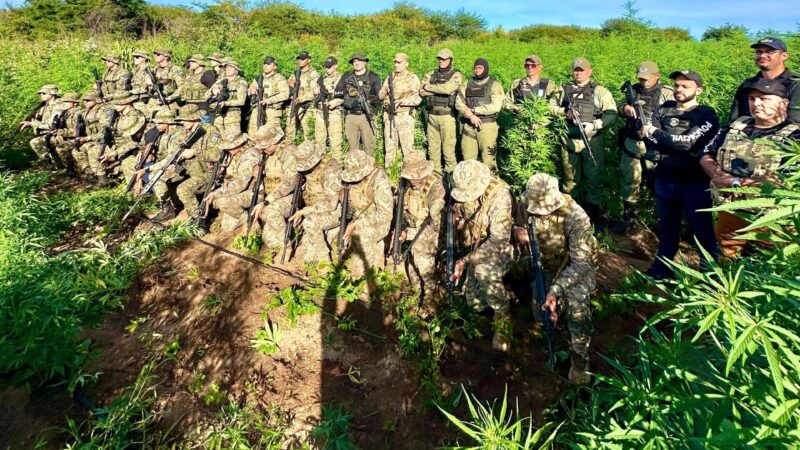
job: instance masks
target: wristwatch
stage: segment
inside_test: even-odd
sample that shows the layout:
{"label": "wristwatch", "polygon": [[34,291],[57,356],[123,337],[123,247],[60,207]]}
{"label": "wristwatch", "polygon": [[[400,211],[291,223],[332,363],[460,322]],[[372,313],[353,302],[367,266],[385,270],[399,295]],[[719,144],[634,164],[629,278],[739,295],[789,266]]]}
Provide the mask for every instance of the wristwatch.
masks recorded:
{"label": "wristwatch", "polygon": [[734,187],[741,187],[741,181],[740,177],[736,176],[734,176],[731,186]]}

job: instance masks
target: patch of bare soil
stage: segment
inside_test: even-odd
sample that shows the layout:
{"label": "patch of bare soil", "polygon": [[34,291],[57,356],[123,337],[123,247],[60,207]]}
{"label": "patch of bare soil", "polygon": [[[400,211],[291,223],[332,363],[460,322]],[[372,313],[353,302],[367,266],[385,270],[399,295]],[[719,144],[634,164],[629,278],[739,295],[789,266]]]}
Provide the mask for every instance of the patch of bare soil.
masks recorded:
{"label": "patch of bare soil", "polygon": [[[264,324],[261,312],[272,294],[299,281],[262,267],[224,254],[195,241],[169,251],[161,262],[145,271],[130,291],[124,310],[109,316],[99,328],[86,332],[101,355],[89,369],[103,372],[98,382],[87,388],[87,397],[96,405],[106,405],[134,381],[141,367],[169,343],[180,342],[177,358],[158,366],[158,409],[162,414],[162,427],[166,429],[177,423],[172,432],[178,435],[208,424],[220,406],[206,406],[202,398],[212,382],[227,391],[227,399],[243,403],[256,403],[266,408],[275,404],[291,415],[288,434],[295,444],[308,441],[310,432],[319,420],[322,406],[338,405],[353,416],[353,435],[360,449],[428,449],[454,442],[459,433],[429,402],[413,362],[403,358],[398,347],[392,310],[376,303],[324,301],[326,312],[352,316],[363,331],[342,331],[328,314],[305,315],[289,328],[281,310],[271,310],[270,319],[283,325],[279,352],[268,357],[252,348],[250,341]],[[542,338],[534,329],[530,301],[520,294],[511,309],[515,320],[514,346],[508,355],[492,351],[490,318],[481,318],[482,339],[454,336],[441,358],[441,384],[446,390],[456,392],[462,385],[483,400],[502,396],[507,384],[510,399],[518,398],[521,415],[531,414],[541,423],[543,410],[569,388],[565,378],[569,361],[561,361],[553,372],[545,368],[546,355]],[[87,415],[58,388],[28,394],[19,389],[7,389],[0,394],[0,448],[29,448],[43,428],[64,426],[65,415],[81,421]],[[619,254],[601,252],[597,285],[602,292],[611,292],[632,267],[643,271],[650,264],[654,238],[636,236],[629,238],[632,251]],[[596,338],[591,345],[594,353],[607,353],[640,328],[648,312],[636,311],[596,323]],[[208,235],[203,238],[227,248],[234,237],[233,233]],[[568,330],[560,326],[554,343],[555,351],[567,350]],[[190,393],[188,387],[202,373],[205,377],[200,394]],[[285,269],[300,274],[299,262],[291,261]]]}

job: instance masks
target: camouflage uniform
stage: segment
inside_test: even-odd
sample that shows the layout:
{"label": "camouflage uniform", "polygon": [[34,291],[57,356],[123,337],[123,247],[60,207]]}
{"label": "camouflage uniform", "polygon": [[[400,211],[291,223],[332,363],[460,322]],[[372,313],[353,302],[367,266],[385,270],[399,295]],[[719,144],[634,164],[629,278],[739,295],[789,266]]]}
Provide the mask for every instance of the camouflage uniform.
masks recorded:
{"label": "camouflage uniform", "polygon": [[[398,144],[402,152],[401,158],[424,159],[425,154],[414,148],[414,133],[415,121],[414,108],[420,104],[422,100],[419,94],[420,81],[417,75],[405,70],[401,72],[395,72],[386,79],[379,93],[379,97],[384,103],[383,121],[384,125],[385,167],[390,167],[398,157],[397,152]],[[389,118],[388,110],[391,100],[389,96],[389,84],[391,80],[392,86],[395,114],[393,122]],[[396,61],[408,62],[407,54],[400,53],[395,56]]]}
{"label": "camouflage uniform", "polygon": [[342,187],[342,183],[340,178],[342,169],[341,163],[331,155],[326,155],[305,176],[305,183],[303,189],[303,200],[304,206],[301,211],[302,216],[303,236],[302,245],[304,262],[314,264],[331,259],[325,235],[327,229],[335,228],[339,222],[339,212],[336,207]]}
{"label": "camouflage uniform", "polygon": [[[446,70],[437,69],[425,75],[421,84],[427,89],[420,91],[420,95],[426,99],[427,120],[426,127],[428,147],[428,159],[433,161],[436,172],[441,172],[443,165],[442,158],[444,158],[444,172],[452,173],[457,163],[456,152],[457,135],[456,121],[454,108],[457,94],[463,81],[463,76],[461,72],[453,68],[451,63],[450,67]],[[437,57],[453,59],[453,53],[448,49],[443,49],[438,53]]]}
{"label": "camouflage uniform", "polygon": [[[168,99],[182,86],[185,75],[182,68],[170,61],[163,65],[158,64],[153,70],[156,79],[163,87],[163,92],[165,99]],[[146,117],[150,117],[156,110],[165,105],[161,105],[156,93],[156,95],[150,98],[148,105],[148,110],[151,114]],[[172,57],[171,51],[163,49],[154,53]],[[177,103],[173,102],[169,104],[170,109],[176,111],[178,107]]]}
{"label": "camouflage uniform", "polygon": [[[239,224],[248,213],[247,209],[252,198],[252,190],[255,182],[254,171],[259,165],[263,151],[254,145],[245,134],[236,135],[236,131],[225,131],[220,148],[229,151],[239,149],[232,157],[225,174],[221,187],[215,191],[212,206],[219,210],[223,225],[228,224]],[[229,231],[235,228],[234,226],[223,226],[224,231]]]}
{"label": "camouflage uniform", "polygon": [[120,96],[126,96],[132,85],[132,73],[120,65],[120,60],[115,56],[107,55],[102,58],[105,61],[116,63],[111,68],[107,69],[102,78],[102,93],[104,98],[108,100],[114,99]]}
{"label": "camouflage uniform", "polygon": [[510,240],[513,223],[512,198],[509,186],[498,177],[492,174],[488,166],[475,160],[466,160],[459,163],[453,173],[453,187],[451,194],[454,201],[458,202],[454,207],[454,215],[464,220],[459,235],[462,248],[470,250],[461,260],[464,264],[464,290],[467,302],[478,311],[490,306],[494,312],[495,332],[492,343],[495,350],[508,351],[512,323],[509,316],[509,297],[502,280],[512,265],[513,251]]}
{"label": "camouflage uniform", "polygon": [[[228,99],[223,102],[220,114],[214,117],[213,123],[220,131],[227,132],[241,132],[242,120],[242,108],[248,100],[248,83],[238,74],[231,78],[225,77],[218,79],[206,94],[207,98],[211,98],[217,95],[222,87],[223,80],[227,80],[227,86],[229,94]],[[227,60],[225,66],[232,66],[239,70],[238,62]],[[217,106],[216,101],[210,104],[212,114],[216,110]]]}
{"label": "camouflage uniform", "polygon": [[[557,115],[564,116],[566,112],[565,92],[569,93],[574,112],[581,123],[588,123],[591,129],[586,132],[595,161],[586,150],[578,130],[574,125],[569,124],[569,133],[566,145],[562,150],[562,159],[564,170],[563,192],[570,195],[584,176],[586,184],[586,200],[593,210],[599,215],[599,207],[602,203],[602,175],[604,164],[603,138],[599,131],[612,125],[617,117],[616,104],[609,90],[591,81],[582,86],[571,82],[564,85],[557,95],[557,101],[560,107]],[[578,57],[573,63],[573,67],[590,67],[588,61]],[[590,209],[590,218],[595,212]]]}
{"label": "camouflage uniform", "polygon": [[196,54],[187,59],[187,63],[195,62],[202,70],[194,71],[190,71],[184,78],[182,83],[172,94],[167,97],[168,101],[173,102],[179,99],[185,104],[195,104],[200,109],[207,111],[209,107],[206,101],[206,94],[208,90],[216,82],[216,76],[213,71],[205,69],[206,61],[202,54]]}
{"label": "camouflage uniform", "polygon": [[334,72],[332,76],[324,73],[318,81],[318,85],[322,85],[327,94],[324,101],[327,102],[328,113],[327,124],[325,117],[324,106],[318,101],[315,105],[315,139],[320,142],[323,137],[327,137],[327,143],[330,145],[331,151],[334,157],[341,160],[343,153],[343,128],[342,99],[334,97],[335,88],[341,79],[342,74],[338,72]]}
{"label": "camouflage uniform", "polygon": [[44,85],[37,93],[45,93],[55,96],[39,109],[30,122],[30,126],[35,136],[30,142],[30,146],[40,159],[48,157],[48,151],[45,142],[45,136],[50,130],[52,124],[54,112],[60,106],[58,87],[54,85]]}
{"label": "camouflage uniform", "polygon": [[[406,233],[406,240],[411,241],[422,231],[410,251],[411,257],[421,282],[423,297],[429,301],[434,297],[439,278],[436,269],[436,258],[440,244],[440,231],[446,194],[445,188],[442,176],[434,171],[433,162],[423,159],[405,160],[400,176],[407,180],[413,180],[418,186],[413,186],[410,181],[406,181],[403,204],[403,223]],[[413,278],[413,269],[409,268],[409,279]]]}
{"label": "camouflage uniform", "polygon": [[[294,185],[292,181],[296,174],[296,166],[295,155],[297,148],[294,143],[287,141],[278,146],[275,152],[268,157],[265,165],[264,192],[268,193],[265,200],[267,204],[262,213],[261,217],[264,222],[264,242],[267,247],[273,250],[283,245],[283,234],[271,233],[270,230],[285,230],[285,220],[289,211],[292,191],[286,192],[288,184]],[[283,134],[278,127],[274,127],[270,133],[283,137]]]}
{"label": "camouflage uniform", "polygon": [[[89,153],[99,154],[99,148],[104,132],[104,127],[110,124],[113,114],[113,108],[109,107],[105,104],[95,103],[92,107],[83,109],[84,118],[86,127],[86,141],[71,152],[78,171],[86,173],[94,174],[89,161]],[[83,100],[90,99],[98,103],[99,97],[96,91],[91,90],[84,95]]]}
{"label": "camouflage uniform", "polygon": [[62,161],[69,172],[74,172],[76,167],[72,154],[77,145],[76,136],[79,119],[84,120],[84,110],[76,104],[80,101],[80,97],[77,93],[72,92],[63,94],[61,100],[61,105],[55,114],[63,114],[63,119],[64,127],[56,131],[51,141],[56,153]]}
{"label": "camouflage uniform", "polygon": [[[292,99],[296,104],[296,117],[291,116],[291,108],[287,108],[286,131],[289,140],[293,140],[296,132],[296,118],[300,119],[303,132],[305,139],[309,138],[313,130],[311,127],[311,122],[314,115],[313,106],[314,95],[313,90],[319,77],[318,72],[309,64],[304,70],[300,71],[297,99]],[[297,74],[295,70],[288,80],[289,86],[295,86]]]}
{"label": "camouflage uniform", "polygon": [[557,180],[549,175],[541,173],[531,176],[516,211],[516,225],[524,229],[531,220],[535,228],[541,261],[546,274],[546,284],[550,285],[549,292],[556,295],[559,309],[567,313],[567,325],[570,332],[570,349],[573,359],[573,367],[570,371],[570,380],[574,382],[574,371],[584,372],[588,367],[589,346],[593,332],[590,297],[596,286],[596,259],[597,245],[589,218],[582,208],[568,195],[559,193]]}
{"label": "camouflage uniform", "polygon": [[[127,180],[134,174],[136,159],[132,153],[137,149],[137,145],[146,124],[146,120],[143,114],[131,106],[120,113],[114,132],[114,144],[105,149],[103,156],[110,155],[105,165],[99,162],[101,146],[90,148],[88,152],[89,164],[93,172],[99,177],[105,177],[108,172],[108,165],[116,162],[120,163],[113,167],[112,173],[121,174]],[[117,100],[116,105],[132,105],[136,98],[130,95]]]}
{"label": "camouflage uniform", "polygon": [[[503,106],[505,98],[501,84],[488,75],[488,65],[486,65],[485,78],[479,80],[475,76],[460,88],[461,95],[457,96],[455,107],[465,117],[462,121],[461,148],[464,160],[477,159],[479,155],[482,162],[494,172],[497,172],[496,161],[496,148],[499,129],[496,118]],[[475,114],[483,121],[481,127],[477,128],[466,119]]]}
{"label": "camouflage uniform", "polygon": [[[288,83],[285,77],[276,70],[269,75],[263,77],[263,98],[265,102],[264,107],[264,122],[262,126],[281,128],[280,120],[284,109],[285,102],[289,99],[290,91]],[[254,134],[257,130],[257,113],[258,107],[256,104],[257,100],[257,96],[252,96],[251,105],[252,105],[248,129],[248,134]],[[258,86],[258,80],[254,80],[250,86],[250,90],[256,90]]]}
{"label": "camouflage uniform", "polygon": [[148,108],[148,103],[150,87],[147,83],[148,77],[146,70],[149,66],[150,57],[149,53],[140,49],[136,49],[131,56],[144,58],[147,62],[141,65],[134,65],[131,76],[131,88],[129,93],[138,97],[138,101],[134,102],[134,107],[142,112],[147,117],[152,117],[152,112]]}
{"label": "camouflage uniform", "polygon": [[[514,112],[519,112],[522,103],[526,100],[537,98],[547,101],[549,105],[551,114],[557,114],[559,108],[556,99],[558,88],[557,84],[553,81],[544,77],[537,77],[533,79],[526,78],[514,79],[511,84],[504,107]],[[527,55],[525,62],[531,61],[531,63],[542,64],[541,58],[536,55]]]}

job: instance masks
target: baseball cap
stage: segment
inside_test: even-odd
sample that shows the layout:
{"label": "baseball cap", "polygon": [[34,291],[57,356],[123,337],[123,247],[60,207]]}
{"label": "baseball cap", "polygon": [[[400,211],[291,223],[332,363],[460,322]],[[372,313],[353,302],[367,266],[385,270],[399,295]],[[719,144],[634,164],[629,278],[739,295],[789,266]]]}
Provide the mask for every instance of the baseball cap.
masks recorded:
{"label": "baseball cap", "polygon": [[268,64],[273,64],[277,61],[276,60],[273,56],[266,56],[263,61],[263,64],[267,65]]}
{"label": "baseball cap", "polygon": [[334,56],[330,56],[325,60],[324,65],[326,68],[330,68],[337,64],[338,64],[338,60]]}
{"label": "baseball cap", "polygon": [[580,57],[573,59],[572,66],[572,68],[575,69],[579,68],[583,70],[591,69],[591,64],[586,58]]}
{"label": "baseball cap", "polygon": [[650,79],[660,72],[658,66],[655,62],[649,61],[643,61],[639,66],[637,72],[637,78]]}
{"label": "baseball cap", "polygon": [[772,80],[761,77],[754,77],[747,80],[742,84],[742,88],[748,91],[752,90],[756,90],[769,95],[775,95],[785,99],[788,97],[787,91],[784,85],[778,80]]}
{"label": "baseball cap", "polygon": [[306,51],[301,51],[296,58],[298,60],[303,60],[310,59],[310,56],[308,52]]}
{"label": "baseball cap", "polygon": [[682,77],[695,82],[698,87],[703,87],[703,80],[700,74],[696,72],[688,70],[683,70],[681,71],[675,71],[670,74],[669,78],[673,80],[677,79],[678,77]]}
{"label": "baseball cap", "polygon": [[754,43],[749,47],[754,48],[760,46],[766,46],[776,50],[787,51],[787,47],[786,43],[782,40],[771,36],[767,36],[760,39]]}
{"label": "baseball cap", "polygon": [[542,64],[542,60],[541,59],[538,55],[532,54],[525,56],[525,62],[530,61],[537,64],[541,65]]}

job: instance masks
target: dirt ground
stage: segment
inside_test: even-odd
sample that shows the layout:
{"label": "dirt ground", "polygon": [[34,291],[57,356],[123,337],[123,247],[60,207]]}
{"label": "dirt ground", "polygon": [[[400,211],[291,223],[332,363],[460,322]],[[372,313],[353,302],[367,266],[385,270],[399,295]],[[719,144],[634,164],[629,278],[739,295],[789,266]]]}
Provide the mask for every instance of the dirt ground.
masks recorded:
{"label": "dirt ground", "polygon": [[[188,387],[199,373],[205,374],[205,387],[214,382],[227,392],[227,400],[269,407],[276,404],[291,417],[287,434],[296,445],[309,439],[309,432],[319,420],[322,406],[338,405],[353,416],[353,435],[360,449],[428,449],[455,442],[459,434],[429,402],[412,362],[402,358],[394,331],[394,317],[375,304],[335,302],[324,303],[325,311],[349,314],[365,332],[339,330],[328,314],[303,315],[295,327],[288,327],[280,309],[270,311],[269,318],[283,326],[279,352],[268,357],[251,348],[250,341],[264,324],[260,314],[272,294],[299,281],[192,241],[168,252],[162,261],[144,271],[130,291],[123,310],[108,316],[101,326],[86,333],[101,355],[88,369],[102,372],[98,382],[87,387],[86,395],[94,405],[106,405],[130,385],[143,365],[166,344],[176,341],[181,345],[176,358],[160,365],[156,372],[160,426],[167,428],[178,422],[172,432],[178,435],[209,423],[220,406],[205,406],[200,395],[190,393]],[[501,396],[507,383],[510,400],[518,399],[521,415],[532,414],[540,422],[544,411],[569,387],[565,378],[569,362],[562,361],[553,373],[545,368],[546,355],[541,342],[532,332],[529,300],[516,300],[511,312],[515,317],[515,346],[509,354],[499,355],[491,349],[489,317],[480,319],[484,338],[469,340],[459,336],[450,342],[440,363],[443,386],[455,392],[463,385],[479,398],[486,400]],[[83,420],[88,414],[66,395],[62,386],[29,391],[10,387],[0,392],[0,449],[32,448],[38,436],[47,435],[56,446],[63,437],[57,430],[65,426],[65,417]],[[627,237],[615,237],[617,254],[605,251],[600,254],[598,284],[600,293],[612,292],[631,268],[646,270],[653,257],[655,236],[646,231]],[[636,309],[628,313],[596,321],[592,352],[605,354],[638,330],[651,311]],[[210,234],[203,238],[228,248],[234,235]],[[567,330],[561,326],[554,344],[556,350],[567,350]],[[222,299],[218,309],[203,307],[211,295]],[[296,261],[286,265],[288,271],[301,273]],[[134,332],[128,326],[135,321],[140,323]],[[606,371],[598,362],[592,369]]]}

